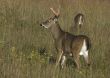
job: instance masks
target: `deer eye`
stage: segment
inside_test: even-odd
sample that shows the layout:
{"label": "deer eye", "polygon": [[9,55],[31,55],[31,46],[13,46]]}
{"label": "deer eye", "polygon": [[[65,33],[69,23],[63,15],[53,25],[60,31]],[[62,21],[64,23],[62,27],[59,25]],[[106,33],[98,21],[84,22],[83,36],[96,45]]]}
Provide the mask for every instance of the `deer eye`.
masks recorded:
{"label": "deer eye", "polygon": [[51,22],[51,20],[48,20],[48,22]]}

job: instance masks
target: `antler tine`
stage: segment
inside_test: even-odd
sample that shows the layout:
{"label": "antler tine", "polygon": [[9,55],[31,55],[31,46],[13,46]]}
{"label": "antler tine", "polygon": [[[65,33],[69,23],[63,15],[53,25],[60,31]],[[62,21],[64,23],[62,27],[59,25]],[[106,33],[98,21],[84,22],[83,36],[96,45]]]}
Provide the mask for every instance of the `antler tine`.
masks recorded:
{"label": "antler tine", "polygon": [[[58,10],[58,14],[60,14],[61,5],[59,4]],[[59,1],[59,3],[60,3],[60,2]]]}
{"label": "antler tine", "polygon": [[59,16],[59,11],[58,9],[58,13],[56,12],[54,12],[56,11],[52,8],[49,9],[57,16]]}
{"label": "antler tine", "polygon": [[60,14],[60,10],[58,8],[58,14],[57,12],[58,16]]}

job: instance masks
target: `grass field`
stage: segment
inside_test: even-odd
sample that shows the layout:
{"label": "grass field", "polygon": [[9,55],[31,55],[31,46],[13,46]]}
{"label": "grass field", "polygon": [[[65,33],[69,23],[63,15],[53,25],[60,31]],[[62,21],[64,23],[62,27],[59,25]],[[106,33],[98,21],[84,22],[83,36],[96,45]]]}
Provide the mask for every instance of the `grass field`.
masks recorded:
{"label": "grass field", "polygon": [[[110,22],[110,1],[108,0],[0,0],[0,78],[53,78],[51,77],[58,78],[109,78],[110,74]],[[59,70],[59,67],[55,72],[53,76],[53,74],[55,63],[49,63],[49,59],[53,56],[55,58],[57,57],[57,53],[55,48],[54,47],[54,41],[49,31],[39,26],[39,23],[43,21],[49,17],[53,15],[52,14],[49,9],[50,7],[54,7],[56,10],[60,4],[61,8],[60,9],[61,11],[59,21],[61,28],[66,31],[73,33],[75,31],[70,31],[72,25],[73,19],[76,14],[80,12],[84,14],[86,19],[85,25],[84,26],[81,31],[82,31],[81,34],[84,34],[90,37],[92,43],[92,47],[90,51],[90,56],[91,64],[90,68],[87,68],[84,62],[82,57],[81,60],[81,67],[80,72],[76,71],[75,67],[71,64],[72,65],[66,66],[63,70]]]}

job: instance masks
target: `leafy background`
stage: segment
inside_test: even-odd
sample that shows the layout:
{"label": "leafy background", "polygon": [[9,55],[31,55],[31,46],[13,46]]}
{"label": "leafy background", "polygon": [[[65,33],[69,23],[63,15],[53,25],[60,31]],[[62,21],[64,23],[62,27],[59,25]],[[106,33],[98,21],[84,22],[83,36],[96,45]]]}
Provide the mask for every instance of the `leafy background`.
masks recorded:
{"label": "leafy background", "polygon": [[[109,78],[110,68],[110,59],[109,61],[110,53],[110,8],[110,1],[108,0],[0,0],[0,78],[50,78],[54,77],[55,78]],[[59,68],[54,72],[54,76],[53,74],[55,63],[56,58],[58,55],[55,48],[54,47],[54,42],[50,32],[47,30],[39,26],[39,23],[43,21],[49,17],[53,15],[52,14],[49,9],[50,7],[54,7],[56,10],[59,6],[60,5],[61,6],[60,11],[60,15],[59,22],[62,29],[69,32],[73,33],[75,32],[71,30],[71,28],[73,24],[73,19],[77,13],[83,13],[85,16],[86,21],[82,29],[80,34],[84,34],[90,37],[90,38],[92,42],[92,47],[90,51],[90,56],[91,64],[90,68],[87,68],[84,62],[82,57],[81,60],[81,67],[80,72],[76,71],[76,70],[73,64],[70,64],[63,69],[64,70],[59,70]]]}

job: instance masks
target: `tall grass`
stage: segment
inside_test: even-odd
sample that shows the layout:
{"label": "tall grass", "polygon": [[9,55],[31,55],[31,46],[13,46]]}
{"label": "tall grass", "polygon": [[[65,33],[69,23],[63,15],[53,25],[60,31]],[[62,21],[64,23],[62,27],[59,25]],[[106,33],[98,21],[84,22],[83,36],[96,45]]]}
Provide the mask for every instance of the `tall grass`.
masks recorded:
{"label": "tall grass", "polygon": [[90,51],[91,66],[88,69],[85,65],[83,61],[83,58],[81,58],[81,66],[82,64],[80,71],[82,72],[77,72],[73,66],[71,65],[66,67],[62,70],[59,70],[59,68],[55,71],[54,78],[105,78],[109,78],[110,68],[110,64],[109,60],[110,54],[110,21],[109,23],[110,17],[110,9],[109,11],[110,5],[109,6],[110,2],[109,0],[91,0],[93,1],[87,0],[57,0],[0,0],[0,78],[52,78],[55,64],[54,62],[50,64],[49,61],[52,56],[57,58],[57,53],[55,48],[54,47],[54,42],[52,37],[48,30],[44,29],[38,25],[41,22],[52,15],[50,11],[49,12],[49,7],[53,7],[58,8],[59,5],[61,5],[61,15],[59,19],[59,22],[63,30],[73,33],[73,31],[70,31],[71,25],[72,27],[73,18],[76,14],[80,12],[84,14],[86,19],[86,22],[82,30],[81,34],[85,34],[85,35],[89,36],[92,42],[92,47]]}

